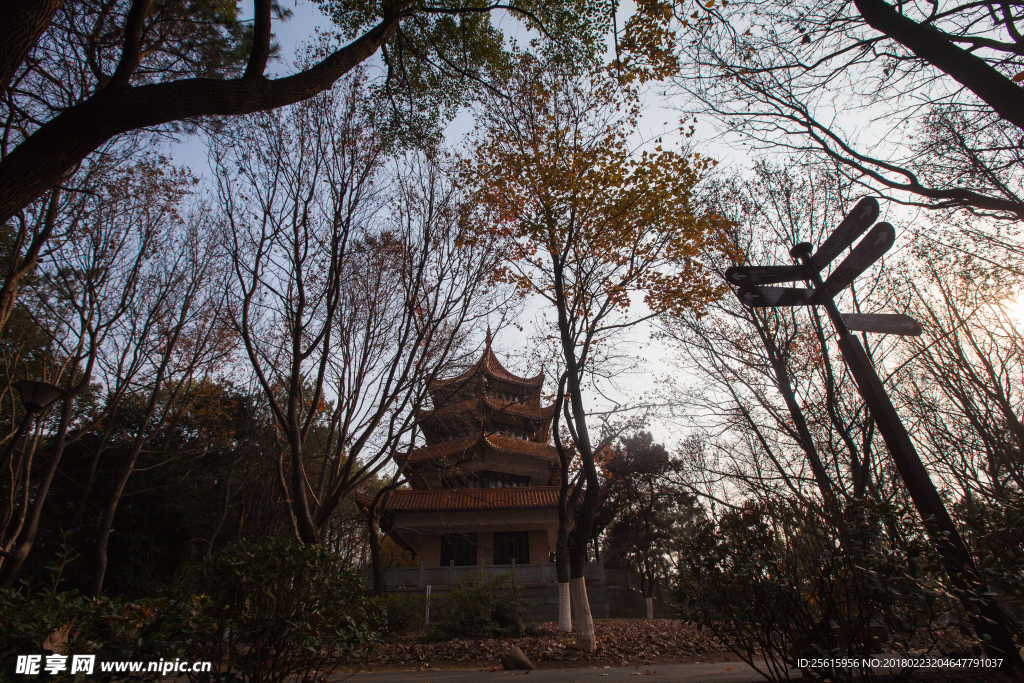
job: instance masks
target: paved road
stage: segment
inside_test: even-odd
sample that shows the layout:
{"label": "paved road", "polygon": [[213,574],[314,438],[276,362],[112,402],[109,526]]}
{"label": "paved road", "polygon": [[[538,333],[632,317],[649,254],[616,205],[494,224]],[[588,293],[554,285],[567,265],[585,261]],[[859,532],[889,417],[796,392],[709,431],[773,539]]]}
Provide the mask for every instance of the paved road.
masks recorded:
{"label": "paved road", "polygon": [[744,662],[718,662],[657,665],[636,667],[545,669],[528,672],[516,671],[443,671],[362,673],[331,676],[329,680],[339,683],[346,680],[352,683],[468,683],[478,681],[486,683],[513,683],[511,677],[529,676],[525,679],[516,679],[517,683],[745,683],[759,683],[766,680]]}

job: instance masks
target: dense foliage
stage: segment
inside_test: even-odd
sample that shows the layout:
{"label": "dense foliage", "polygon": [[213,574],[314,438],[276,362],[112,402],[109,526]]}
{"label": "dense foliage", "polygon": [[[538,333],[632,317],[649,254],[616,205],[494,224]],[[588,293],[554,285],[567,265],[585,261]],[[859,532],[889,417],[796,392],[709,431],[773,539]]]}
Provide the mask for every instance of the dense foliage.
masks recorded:
{"label": "dense foliage", "polygon": [[257,542],[244,541],[230,545],[184,571],[170,596],[131,602],[119,599],[85,597],[75,590],[63,591],[58,587],[67,563],[52,566],[52,584],[39,587],[25,581],[18,589],[0,591],[0,639],[5,645],[0,657],[6,670],[13,668],[15,655],[51,652],[62,654],[95,654],[98,661],[153,661],[176,658],[217,663],[214,671],[190,673],[191,680],[279,681],[295,676],[315,681],[329,674],[340,659],[361,659],[379,639],[380,615],[367,598],[358,572],[341,564],[335,554],[319,546],[302,546],[293,540],[271,537]]}
{"label": "dense foliage", "polygon": [[425,596],[418,594],[408,595],[400,593],[386,593],[372,598],[374,606],[380,615],[383,633],[389,637],[399,636],[411,633],[421,629],[424,625],[426,602]]}
{"label": "dense foliage", "polygon": [[[773,680],[787,679],[786,670],[802,658],[867,658],[884,651],[906,652],[947,647],[938,630],[957,614],[951,594],[943,588],[942,572],[909,512],[868,501],[851,506],[838,517],[830,517],[791,498],[763,503],[752,501],[723,515],[689,538],[682,555],[679,589],[691,612],[712,628],[721,640]],[[871,674],[863,666],[845,670],[821,669],[805,672],[813,677],[836,680]],[[759,654],[765,662],[753,661]]]}
{"label": "dense foliage", "polygon": [[425,634],[426,640],[437,641],[456,639],[493,638],[521,635],[524,619],[528,605],[523,598],[521,585],[514,582],[511,575],[482,575],[462,582],[440,597],[432,599],[430,624]]}
{"label": "dense foliage", "polygon": [[378,624],[357,570],[341,565],[334,554],[321,546],[303,545],[288,539],[272,537],[259,541],[242,541],[227,547],[190,569],[178,590],[183,596],[198,595],[206,600],[206,614],[217,622],[216,632],[208,638],[191,640],[196,659],[228,663],[226,668],[210,679],[229,680],[239,677],[249,681],[280,681],[296,675],[306,679],[319,679],[329,674],[339,660],[363,656],[378,639]]}

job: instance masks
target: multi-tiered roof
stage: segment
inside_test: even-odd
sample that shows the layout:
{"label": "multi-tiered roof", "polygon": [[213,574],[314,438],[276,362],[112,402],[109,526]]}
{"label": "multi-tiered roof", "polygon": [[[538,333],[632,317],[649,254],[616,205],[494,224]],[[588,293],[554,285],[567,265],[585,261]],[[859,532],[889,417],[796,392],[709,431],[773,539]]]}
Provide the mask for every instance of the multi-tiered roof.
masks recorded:
{"label": "multi-tiered roof", "polygon": [[479,361],[458,376],[434,381],[429,389],[432,408],[419,411],[417,422],[427,444],[410,452],[406,461],[407,475],[414,489],[394,491],[389,498],[384,511],[514,509],[545,508],[557,504],[558,455],[556,449],[549,444],[554,406],[540,404],[544,372],[528,378],[515,375],[503,367],[491,348],[491,336],[488,330],[484,352]]}

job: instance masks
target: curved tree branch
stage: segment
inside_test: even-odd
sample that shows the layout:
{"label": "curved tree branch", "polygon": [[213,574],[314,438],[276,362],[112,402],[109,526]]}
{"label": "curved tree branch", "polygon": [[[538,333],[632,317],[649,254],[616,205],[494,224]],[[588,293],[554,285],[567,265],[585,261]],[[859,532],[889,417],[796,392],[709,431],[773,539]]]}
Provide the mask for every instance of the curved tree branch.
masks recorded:
{"label": "curved tree branch", "polygon": [[351,69],[371,56],[390,36],[405,14],[397,13],[385,18],[371,30],[308,69],[297,74],[273,80],[243,78],[227,80],[197,78],[133,87],[105,88],[82,102],[66,110],[39,128],[0,162],[0,224],[4,223],[42,193],[58,184],[63,175],[104,143],[119,134],[181,120],[206,116],[241,115],[280,107],[304,100],[328,89]]}

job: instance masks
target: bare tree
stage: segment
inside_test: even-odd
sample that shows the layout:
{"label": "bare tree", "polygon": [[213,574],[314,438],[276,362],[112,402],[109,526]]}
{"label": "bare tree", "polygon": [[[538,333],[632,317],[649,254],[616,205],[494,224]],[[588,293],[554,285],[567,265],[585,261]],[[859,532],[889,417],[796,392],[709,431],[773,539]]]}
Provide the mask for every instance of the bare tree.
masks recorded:
{"label": "bare tree", "polygon": [[939,209],[963,208],[979,215],[1014,221],[1024,218],[1019,137],[1024,124],[1024,94],[1016,81],[1024,66],[1024,45],[1020,33],[1020,5],[994,2],[904,3],[889,4],[883,0],[830,0],[826,2],[732,2],[682,3],[674,6],[678,72],[674,88],[693,99],[680,108],[709,116],[758,148],[787,153],[813,151],[854,180],[899,202]]}
{"label": "bare tree", "polygon": [[[174,243],[167,235],[178,236],[179,209],[191,185],[191,178],[168,169],[162,159],[144,162],[110,178],[102,193],[82,207],[71,223],[62,227],[62,239],[48,252],[40,275],[33,279],[27,305],[33,317],[52,340],[54,367],[50,379],[60,381],[68,391],[57,423],[47,435],[47,466],[39,482],[33,484],[31,507],[27,496],[22,500],[21,519],[26,521],[6,537],[7,548],[17,540],[17,548],[4,568],[3,583],[10,586],[35,543],[42,511],[65,449],[92,430],[112,409],[123,393],[113,389],[106,407],[93,411],[75,407],[75,398],[90,386],[97,374],[103,376],[111,353],[124,352],[135,355],[139,368],[169,345],[165,341],[154,354],[153,337],[141,341],[123,333],[138,322],[140,293],[153,289],[156,254],[187,253],[186,244],[175,245],[185,251],[165,249]],[[102,377],[108,388],[120,381],[130,382],[136,372],[121,363],[113,375]],[[96,463],[82,488],[82,505],[91,486]]]}
{"label": "bare tree", "polygon": [[[118,335],[118,340],[133,351],[130,355],[133,371],[125,378],[120,375],[106,377],[108,385],[121,384],[120,399],[131,393],[143,399],[143,405],[126,458],[114,478],[114,485],[105,504],[96,537],[94,574],[91,589],[93,596],[102,592],[107,566],[107,552],[117,510],[142,451],[181,414],[182,408],[195,398],[197,389],[215,372],[231,348],[229,335],[222,321],[225,297],[221,274],[214,262],[219,252],[210,238],[204,215],[200,215],[157,245],[159,256],[151,261]],[[116,354],[118,370],[126,355]]]}
{"label": "bare tree", "polygon": [[539,297],[554,318],[549,332],[565,375],[564,418],[581,461],[583,493],[579,508],[573,511],[575,525],[569,550],[571,588],[577,616],[578,648],[592,652],[596,645],[584,578],[585,563],[601,498],[597,464],[603,440],[585,400],[585,386],[607,373],[614,363],[616,335],[655,314],[630,315],[631,297],[643,298],[651,308],[698,308],[719,293],[699,260],[704,250],[717,248],[721,223],[715,215],[701,212],[690,201],[698,170],[685,153],[665,150],[635,152],[626,140],[637,120],[637,94],[597,68],[584,77],[524,58],[520,72],[510,84],[514,102],[492,97],[480,111],[481,131],[464,174],[477,202],[466,220],[480,236],[498,231],[508,237],[506,277],[523,292]]}
{"label": "bare tree", "polygon": [[1019,380],[1024,359],[1020,323],[1006,306],[1014,291],[1004,282],[984,277],[984,272],[968,267],[955,255],[928,248],[902,284],[913,292],[913,311],[922,322],[926,333],[909,344],[899,386],[916,428],[914,435],[933,465],[965,495],[979,495],[983,498],[1005,498],[1009,491],[1024,491],[1024,420]]}
{"label": "bare tree", "polygon": [[489,242],[461,250],[456,213],[459,199],[430,159],[412,158],[389,174],[385,172],[385,131],[365,99],[362,78],[352,78],[340,89],[287,109],[237,122],[217,157],[227,247],[233,268],[231,316],[279,430],[278,482],[289,504],[293,532],[305,543],[318,543],[342,499],[390,464],[412,436],[415,409],[423,404],[427,383],[460,353],[467,325],[489,310],[495,253]]}
{"label": "bare tree", "polygon": [[[683,404],[700,415],[705,431],[732,435],[716,473],[756,495],[789,495],[826,502],[836,497],[847,502],[863,497],[867,491],[888,496],[877,488],[889,480],[875,450],[874,426],[842,362],[827,350],[830,335],[817,314],[810,308],[753,309],[742,305],[732,295],[714,304],[708,317],[680,316],[665,322],[665,335],[678,342],[687,368],[705,379],[702,387],[686,394]],[[760,162],[749,180],[720,181],[708,188],[708,199],[718,211],[735,219],[739,226],[733,236],[747,263],[783,264],[790,246],[801,241],[820,241],[844,215],[852,187],[836,175],[799,167],[786,169]],[[869,310],[879,288],[866,277],[843,303],[854,311]],[[865,346],[879,363],[892,352],[891,341],[864,337]]]}

